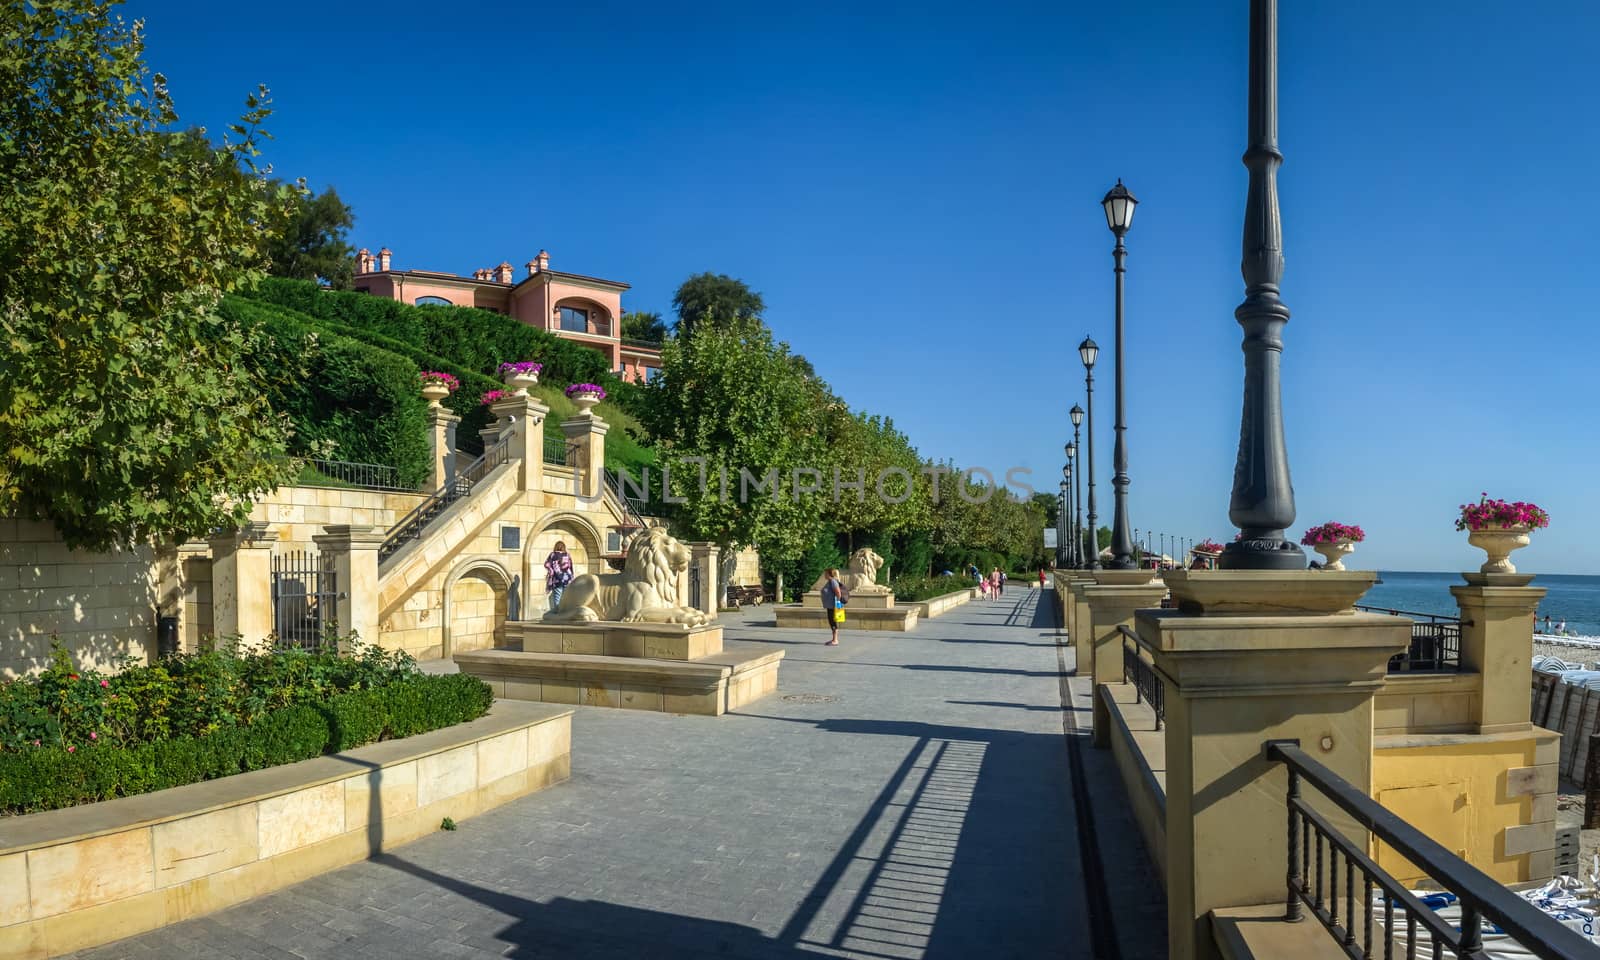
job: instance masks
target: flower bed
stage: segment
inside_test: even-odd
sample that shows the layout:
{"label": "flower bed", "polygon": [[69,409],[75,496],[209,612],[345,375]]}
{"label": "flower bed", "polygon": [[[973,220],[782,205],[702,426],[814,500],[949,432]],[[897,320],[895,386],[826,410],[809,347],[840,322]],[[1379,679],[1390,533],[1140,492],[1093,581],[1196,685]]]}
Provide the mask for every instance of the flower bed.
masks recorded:
{"label": "flower bed", "polygon": [[222,650],[169,658],[148,666],[130,666],[113,676],[74,669],[66,653],[57,647],[51,668],[39,676],[0,684],[0,813],[17,814],[133,795],[307,759],[376,741],[409,736],[482,717],[492,700],[488,687],[470,676],[424,676],[409,656],[362,646],[352,656],[291,649],[244,655]]}
{"label": "flower bed", "polygon": [[1535,504],[1520,501],[1512,502],[1496,499],[1489,499],[1485,492],[1478,503],[1461,505],[1459,514],[1455,522],[1455,529],[1476,531],[1522,527],[1533,529],[1546,528],[1549,524],[1549,514]]}
{"label": "flower bed", "polygon": [[1359,526],[1342,524],[1337,522],[1328,522],[1308,529],[1300,541],[1302,545],[1312,546],[1337,543],[1347,541],[1354,543],[1364,541],[1364,531]]}
{"label": "flower bed", "polygon": [[894,579],[889,585],[894,594],[897,603],[912,603],[924,601],[976,586],[975,582],[961,576],[952,576],[945,577],[903,577]]}

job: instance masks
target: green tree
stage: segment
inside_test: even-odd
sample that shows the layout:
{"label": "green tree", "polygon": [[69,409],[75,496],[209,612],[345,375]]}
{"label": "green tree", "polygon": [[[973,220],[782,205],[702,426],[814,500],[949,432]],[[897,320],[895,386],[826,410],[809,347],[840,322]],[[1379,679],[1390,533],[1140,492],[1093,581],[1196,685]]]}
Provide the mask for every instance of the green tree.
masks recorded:
{"label": "green tree", "polygon": [[335,289],[348,290],[353,288],[353,247],[345,240],[355,221],[352,209],[340,199],[334,188],[330,187],[316,196],[301,188],[294,191],[295,203],[281,232],[270,238],[266,248],[272,276],[325,282]]}
{"label": "green tree", "polygon": [[688,332],[704,320],[721,327],[735,322],[759,319],[766,308],[760,294],[752,290],[742,281],[725,275],[706,272],[690,277],[680,286],[674,296],[673,302],[678,318],[676,329],[680,334]]}
{"label": "green tree", "polygon": [[[795,559],[814,545],[822,506],[818,494],[794,495],[793,470],[817,465],[822,453],[814,406],[786,347],[773,342],[770,331],[757,321],[733,324],[696,326],[691,333],[668,340],[663,349],[663,375],[646,390],[642,419],[661,447],[662,460],[671,472],[673,494],[688,498],[672,515],[689,537],[714,541],[726,550],[753,545],[775,560]],[[775,492],[768,486],[775,476],[782,489]],[[740,469],[745,468],[752,480],[744,481]]]}
{"label": "green tree", "polygon": [[660,313],[654,312],[635,311],[624,313],[621,319],[621,337],[660,343],[665,340],[668,333],[667,326]]}
{"label": "green tree", "polygon": [[288,479],[284,420],[272,412],[242,358],[249,335],[214,310],[222,293],[251,285],[262,275],[268,231],[288,213],[291,196],[271,184],[254,166],[269,101],[264,88],[246,100],[246,111],[218,147],[196,151],[193,137],[172,133],[177,120],[163,77],[144,65],[141,29],[114,16],[110,0],[65,0],[47,5],[5,4],[0,19],[0,234],[0,423],[0,515],[47,519],[74,546],[101,548],[159,538],[185,538],[246,519],[251,498]]}

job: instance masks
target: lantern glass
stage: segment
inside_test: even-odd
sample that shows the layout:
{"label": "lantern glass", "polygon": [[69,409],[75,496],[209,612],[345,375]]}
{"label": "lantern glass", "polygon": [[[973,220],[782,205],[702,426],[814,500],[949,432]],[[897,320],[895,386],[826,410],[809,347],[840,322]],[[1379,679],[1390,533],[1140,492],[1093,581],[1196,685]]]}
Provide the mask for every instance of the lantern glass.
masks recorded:
{"label": "lantern glass", "polygon": [[1102,201],[1109,229],[1119,235],[1125,233],[1131,225],[1135,208],[1138,202],[1119,179],[1117,183],[1105,196]]}
{"label": "lantern glass", "polygon": [[1075,404],[1069,414],[1072,424],[1076,427],[1082,424],[1084,417],[1084,412],[1082,408]]}
{"label": "lantern glass", "polygon": [[1098,345],[1090,338],[1086,337],[1084,341],[1079,345],[1079,351],[1082,362],[1086,369],[1092,369],[1096,361],[1098,353]]}

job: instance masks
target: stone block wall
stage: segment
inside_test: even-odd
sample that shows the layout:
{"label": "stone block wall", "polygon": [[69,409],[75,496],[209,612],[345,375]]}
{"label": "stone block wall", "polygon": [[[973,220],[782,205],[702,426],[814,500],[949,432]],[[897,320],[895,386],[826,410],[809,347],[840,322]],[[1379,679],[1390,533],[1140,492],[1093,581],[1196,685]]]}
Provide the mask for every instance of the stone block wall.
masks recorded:
{"label": "stone block wall", "polygon": [[371,525],[380,530],[388,530],[425,500],[426,494],[352,489],[288,486],[274,491],[255,504],[250,520],[268,522],[278,538],[276,550],[315,550],[314,536],[323,532],[322,527],[333,524]]}
{"label": "stone block wall", "polygon": [[117,552],[94,553],[69,549],[49,523],[0,518],[0,679],[36,672],[47,664],[52,640],[59,640],[80,665],[107,670],[128,655],[144,661],[153,646],[162,575],[154,548],[146,547]]}

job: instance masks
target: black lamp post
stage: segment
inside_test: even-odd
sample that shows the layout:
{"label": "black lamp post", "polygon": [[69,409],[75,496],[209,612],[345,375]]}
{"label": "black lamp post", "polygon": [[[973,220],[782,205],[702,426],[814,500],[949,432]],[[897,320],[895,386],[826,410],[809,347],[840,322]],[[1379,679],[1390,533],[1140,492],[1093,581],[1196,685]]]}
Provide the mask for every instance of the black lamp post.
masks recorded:
{"label": "black lamp post", "polygon": [[[1078,472],[1079,479],[1074,483],[1073,498],[1074,502],[1075,532],[1074,552],[1078,568],[1083,569],[1082,506],[1082,472],[1081,468]],[[1068,414],[1074,427],[1074,438],[1071,446],[1076,454],[1079,438],[1079,429],[1084,419],[1084,410],[1075,404]]]}
{"label": "black lamp post", "polygon": [[1282,330],[1291,314],[1278,295],[1283,268],[1282,235],[1275,174],[1283,159],[1277,145],[1277,0],[1251,0],[1248,114],[1249,144],[1242,160],[1250,173],[1244,220],[1242,272],[1246,297],[1234,314],[1244,331],[1245,379],[1241,433],[1229,509],[1229,520],[1240,529],[1241,537],[1225,546],[1218,565],[1224,569],[1304,569],[1307,563],[1299,546],[1285,536],[1296,514],[1284,433],[1280,388]]}
{"label": "black lamp post", "polygon": [[1087,448],[1087,482],[1088,486],[1087,513],[1089,543],[1088,547],[1089,553],[1087,570],[1100,570],[1094,478],[1094,457],[1092,403],[1092,370],[1098,354],[1098,345],[1087,336],[1079,347],[1080,358],[1086,370],[1086,398],[1088,427]]}
{"label": "black lamp post", "polygon": [[[1072,478],[1068,475],[1067,479],[1069,484],[1067,492],[1068,514],[1068,529],[1072,536],[1076,538],[1069,553],[1069,562],[1076,567],[1081,559],[1081,536],[1077,529],[1077,523],[1074,519],[1076,508]],[[1077,444],[1069,441],[1064,448],[1068,465],[1072,466],[1074,474],[1081,475],[1081,471],[1077,458]],[[1082,521],[1080,516],[1077,521]]]}
{"label": "black lamp post", "polygon": [[1137,565],[1134,556],[1135,544],[1129,533],[1127,494],[1129,483],[1125,440],[1123,298],[1126,250],[1124,238],[1131,224],[1137,201],[1119,180],[1102,200],[1108,226],[1117,238],[1114,253],[1116,291],[1115,295],[1116,399],[1114,458],[1114,520],[1112,542],[1113,558],[1110,565],[1113,569],[1134,569]]}
{"label": "black lamp post", "polygon": [[[1069,452],[1067,463],[1063,465],[1061,488],[1064,509],[1063,516],[1064,536],[1070,538],[1071,529],[1070,522],[1070,487],[1073,468]],[[1064,548],[1065,562],[1070,564],[1071,560],[1070,546],[1065,538],[1062,542]]]}
{"label": "black lamp post", "polygon": [[[1070,537],[1069,483],[1064,479],[1060,485],[1060,490],[1058,497],[1061,521],[1059,528],[1061,532],[1061,537]],[[1072,556],[1069,545],[1063,540],[1058,540],[1057,565],[1060,570],[1070,567],[1072,560]]]}

